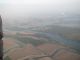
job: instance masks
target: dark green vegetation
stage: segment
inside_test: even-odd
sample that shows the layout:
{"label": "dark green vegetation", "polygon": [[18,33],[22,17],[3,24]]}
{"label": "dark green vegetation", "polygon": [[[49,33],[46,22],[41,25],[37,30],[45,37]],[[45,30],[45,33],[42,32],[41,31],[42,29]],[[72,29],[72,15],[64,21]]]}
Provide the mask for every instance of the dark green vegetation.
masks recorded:
{"label": "dark green vegetation", "polygon": [[[35,39],[31,37],[29,37],[19,33],[16,33],[16,35],[5,35],[5,38],[12,38],[21,42],[25,44],[26,44],[30,43],[34,45],[38,45],[46,43],[49,43],[51,41],[44,40],[38,39],[40,38],[36,39]],[[25,37],[24,38],[24,36],[25,36]],[[33,35],[33,37],[34,37],[34,36]]]}
{"label": "dark green vegetation", "polygon": [[[25,44],[26,44],[30,43],[34,45],[38,45],[50,42],[46,40],[45,42],[45,40],[41,40],[38,38],[39,39],[34,39],[31,37],[26,36],[25,38],[22,34],[17,33],[15,37],[16,39],[24,43]],[[34,34],[33,38],[35,36]]]}
{"label": "dark green vegetation", "polygon": [[12,60],[7,56],[3,59],[6,60]]}
{"label": "dark green vegetation", "polygon": [[42,44],[47,43],[46,41],[42,40],[36,40],[31,38],[25,37],[27,38],[17,38],[18,40],[26,44],[29,43],[33,44],[34,45],[38,45]]}

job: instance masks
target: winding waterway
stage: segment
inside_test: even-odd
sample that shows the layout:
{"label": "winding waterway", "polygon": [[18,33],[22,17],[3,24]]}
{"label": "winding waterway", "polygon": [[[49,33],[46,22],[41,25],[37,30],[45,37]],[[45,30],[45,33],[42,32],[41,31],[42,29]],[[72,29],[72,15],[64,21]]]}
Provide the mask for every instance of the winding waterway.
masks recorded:
{"label": "winding waterway", "polygon": [[80,50],[80,40],[73,40],[67,39],[62,36],[59,34],[55,33],[51,33],[39,32],[34,32],[38,34],[39,34],[43,36],[43,35],[51,39],[53,42],[56,41],[61,44],[66,45],[64,46],[68,46],[78,50],[79,52]]}

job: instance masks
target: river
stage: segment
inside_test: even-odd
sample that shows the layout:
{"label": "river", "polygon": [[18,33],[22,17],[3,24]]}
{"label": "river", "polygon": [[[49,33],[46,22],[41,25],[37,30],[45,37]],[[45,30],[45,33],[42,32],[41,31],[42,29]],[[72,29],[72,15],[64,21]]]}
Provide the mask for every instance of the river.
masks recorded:
{"label": "river", "polygon": [[76,50],[80,51],[80,40],[71,40],[64,37],[59,34],[55,33],[51,33],[41,32],[34,32],[43,36],[45,36],[49,38],[54,42],[54,41],[58,41],[57,42],[66,46],[68,46],[74,49],[78,49]]}

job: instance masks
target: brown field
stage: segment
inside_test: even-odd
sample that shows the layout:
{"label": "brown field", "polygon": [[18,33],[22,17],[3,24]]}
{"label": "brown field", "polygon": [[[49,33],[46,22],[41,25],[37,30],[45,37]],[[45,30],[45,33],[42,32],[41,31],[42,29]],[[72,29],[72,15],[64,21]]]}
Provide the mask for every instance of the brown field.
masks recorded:
{"label": "brown field", "polygon": [[16,35],[16,32],[5,32],[2,34],[7,35],[9,36],[10,35]]}
{"label": "brown field", "polygon": [[67,50],[63,50],[59,51],[54,57],[54,60],[80,60],[80,55],[77,54]]}
{"label": "brown field", "polygon": [[34,35],[36,33],[26,32],[20,32],[20,34],[27,35]]}
{"label": "brown field", "polygon": [[56,44],[55,44],[45,43],[47,44],[43,44],[38,46],[33,46],[32,44],[28,44],[25,46],[21,48],[17,48],[12,50],[8,52],[7,57],[8,55],[10,59],[13,60],[19,60],[30,59],[28,60],[32,59],[31,60],[35,59],[42,60],[54,60],[52,59],[57,60],[80,60],[80,55],[79,55],[76,53],[74,53],[74,50],[70,50],[70,49],[60,45]]}
{"label": "brown field", "polygon": [[69,39],[78,40],[80,40],[80,34],[76,33],[78,34],[74,33],[76,34],[72,33],[74,34],[66,34],[63,36]]}
{"label": "brown field", "polygon": [[45,57],[40,59],[38,60],[53,60],[49,57]]}
{"label": "brown field", "polygon": [[53,44],[47,43],[45,44],[43,44],[39,46],[36,47],[45,53],[45,54],[50,55],[56,51],[58,49],[63,48],[65,47],[57,44]]}
{"label": "brown field", "polygon": [[8,56],[13,60],[16,60],[22,58],[26,56],[37,55],[43,55],[43,53],[38,50],[31,44],[27,44],[25,47],[21,48],[19,48],[10,52],[9,52]]}
{"label": "brown field", "polygon": [[12,48],[17,47],[19,46],[14,39],[10,38],[5,38],[7,39],[3,39],[4,46],[3,44],[4,50],[8,50]]}
{"label": "brown field", "polygon": [[[7,57],[8,55],[10,59],[13,60],[25,60],[23,59],[28,60],[26,59],[31,60],[29,59],[33,60],[34,59],[35,60],[37,58],[39,60],[80,60],[80,55],[77,55],[79,54],[72,52],[75,50],[70,50],[70,48],[68,47],[66,47],[62,45],[50,43],[46,43],[36,46],[35,46],[30,43],[24,44],[26,45],[22,47],[19,47],[19,44],[23,44],[25,43],[19,42],[19,41],[14,39],[14,37],[12,38],[5,37],[7,38],[3,38],[4,46],[4,50],[7,50],[5,51],[10,50],[6,53]],[[42,37],[43,38],[39,37],[36,37],[34,33],[27,33],[21,32],[20,35],[21,33],[21,37],[29,37],[36,40],[43,40],[47,41],[47,39]],[[70,39],[80,39],[80,35],[78,34],[67,34],[64,36]],[[13,35],[11,36],[16,35],[16,33],[12,33],[7,35]],[[16,47],[18,48],[15,48]],[[12,48],[14,49],[11,49]]]}

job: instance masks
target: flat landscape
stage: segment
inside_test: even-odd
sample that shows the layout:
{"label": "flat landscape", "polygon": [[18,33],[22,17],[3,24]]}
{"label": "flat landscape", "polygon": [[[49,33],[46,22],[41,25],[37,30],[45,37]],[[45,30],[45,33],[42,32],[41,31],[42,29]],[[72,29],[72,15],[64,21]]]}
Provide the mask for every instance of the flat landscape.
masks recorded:
{"label": "flat landscape", "polygon": [[3,33],[4,36],[2,40],[3,40],[3,54],[4,52],[3,60],[80,60],[80,6],[80,1],[78,0],[0,0],[0,15],[2,19],[2,23]]}
{"label": "flat landscape", "polygon": [[[80,35],[78,34],[80,33],[76,34],[77,36],[74,35],[74,38],[73,35],[74,34],[67,33],[63,33],[59,30],[60,31],[57,30],[56,32],[58,31],[58,32],[58,33],[51,33],[53,31],[50,28],[48,29],[46,29],[44,33],[43,28],[42,30],[38,30],[38,29],[35,31],[25,31],[27,32],[23,31],[25,32],[21,31],[19,32],[15,31],[9,32],[4,32],[4,36],[6,37],[3,38],[4,46],[4,60],[34,60],[32,59],[37,60],[57,60],[55,59],[60,60],[72,60],[70,59],[75,60],[80,60],[80,47],[79,49],[80,44],[78,43],[80,43],[80,39],[78,37],[78,39],[76,38]],[[56,30],[54,28],[53,32]],[[61,32],[59,33],[59,31]]]}

